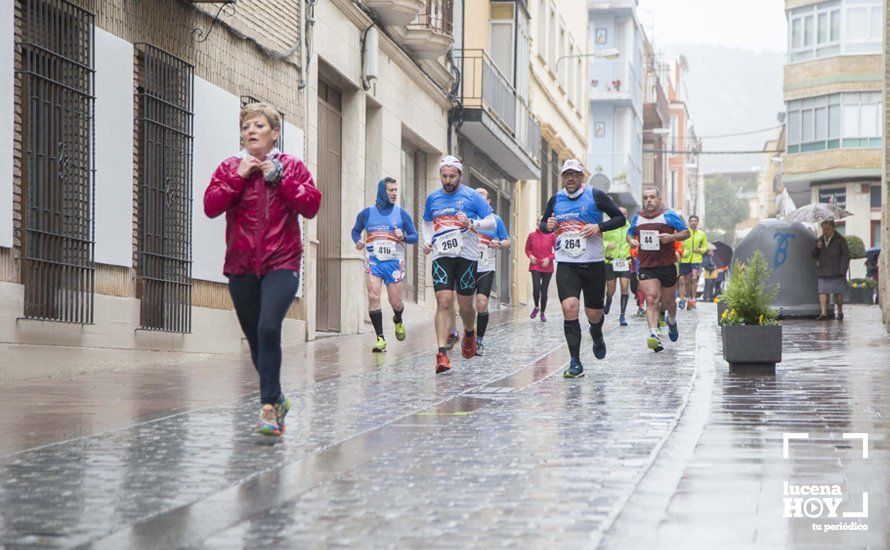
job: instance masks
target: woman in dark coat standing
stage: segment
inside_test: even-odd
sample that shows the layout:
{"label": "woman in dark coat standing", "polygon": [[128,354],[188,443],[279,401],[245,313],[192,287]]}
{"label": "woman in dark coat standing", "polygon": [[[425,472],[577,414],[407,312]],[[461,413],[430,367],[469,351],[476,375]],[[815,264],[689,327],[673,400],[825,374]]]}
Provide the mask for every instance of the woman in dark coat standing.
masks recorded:
{"label": "woman in dark coat standing", "polygon": [[836,319],[841,322],[844,318],[843,311],[843,295],[847,288],[847,273],[849,268],[850,258],[849,249],[845,238],[836,231],[834,220],[826,220],[821,223],[822,234],[817,240],[811,255],[816,259],[816,268],[818,280],[818,289],[821,312],[817,320],[825,320],[829,318],[827,310],[829,299],[829,295],[833,294],[837,310]]}

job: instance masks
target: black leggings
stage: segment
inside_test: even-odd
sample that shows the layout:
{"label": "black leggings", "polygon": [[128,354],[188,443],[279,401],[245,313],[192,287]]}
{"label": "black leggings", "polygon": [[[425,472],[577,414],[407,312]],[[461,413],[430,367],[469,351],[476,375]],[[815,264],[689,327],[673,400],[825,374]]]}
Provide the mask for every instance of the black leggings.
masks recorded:
{"label": "black leggings", "polygon": [[262,277],[254,275],[229,275],[229,289],[239,322],[250,347],[252,361],[259,375],[262,404],[276,404],[280,398],[281,338],[283,320],[299,286],[299,274],[290,270],[275,270]]}
{"label": "black leggings", "polygon": [[538,308],[540,303],[540,311],[545,313],[547,302],[548,288],[553,274],[545,272],[531,271],[531,273],[533,284],[533,296],[535,307]]}

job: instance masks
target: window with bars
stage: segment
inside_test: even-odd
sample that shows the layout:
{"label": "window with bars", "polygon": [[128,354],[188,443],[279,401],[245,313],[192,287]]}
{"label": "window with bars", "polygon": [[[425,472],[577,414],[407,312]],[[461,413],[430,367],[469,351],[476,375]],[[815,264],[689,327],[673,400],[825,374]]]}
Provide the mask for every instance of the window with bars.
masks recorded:
{"label": "window with bars", "polygon": [[140,313],[140,327],[147,330],[187,333],[191,331],[192,207],[193,102],[194,87],[193,67],[184,61],[149,44],[136,44],[137,91],[136,96],[139,168],[138,183],[138,243],[137,247],[138,287],[141,300]]}
{"label": "window with bars", "polygon": [[[276,107],[275,107],[279,114],[281,121],[280,136],[276,143],[276,147],[282,152],[284,152],[284,140],[285,136],[284,129],[285,113]],[[249,104],[263,102],[273,105],[271,103],[263,101],[251,95],[241,95],[241,106],[243,107]]]}
{"label": "window with bars", "polygon": [[93,323],[95,274],[94,255],[94,15],[65,0],[20,0],[21,14],[22,95],[23,133],[23,189],[22,278],[25,289],[23,315],[27,318],[85,324]]}

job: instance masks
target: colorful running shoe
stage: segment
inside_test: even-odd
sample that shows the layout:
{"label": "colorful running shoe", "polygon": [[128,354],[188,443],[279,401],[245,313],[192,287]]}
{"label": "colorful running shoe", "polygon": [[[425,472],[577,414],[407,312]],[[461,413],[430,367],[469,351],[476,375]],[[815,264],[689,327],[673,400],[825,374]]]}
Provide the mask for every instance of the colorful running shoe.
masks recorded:
{"label": "colorful running shoe", "polygon": [[275,407],[277,421],[279,425],[280,431],[283,435],[285,431],[285,419],[291,407],[291,400],[282,392],[280,392],[279,400]]}
{"label": "colorful running shoe", "polygon": [[444,373],[451,369],[451,363],[446,353],[441,353],[437,353],[436,360],[436,374]]}
{"label": "colorful running shoe", "polygon": [[465,333],[462,343],[462,355],[465,359],[469,359],[475,356],[477,351],[477,345],[475,333],[471,336]]}
{"label": "colorful running shoe", "polygon": [[593,340],[593,352],[595,357],[599,360],[604,359],[607,352],[606,345],[602,331],[597,336],[591,326],[590,333]]}
{"label": "colorful running shoe", "polygon": [[386,340],[382,337],[378,336],[377,340],[375,344],[372,348],[372,352],[378,353],[385,352],[387,348]]}
{"label": "colorful running shoe", "polygon": [[650,334],[650,335],[647,339],[647,347],[657,353],[658,352],[663,351],[664,348],[660,340],[659,336],[654,334]]}
{"label": "colorful running shoe", "polygon": [[453,349],[454,346],[460,339],[458,331],[456,329],[452,329],[449,335],[446,343],[446,347],[449,351]]}
{"label": "colorful running shoe", "polygon": [[535,307],[530,314],[530,318],[533,319],[535,319],[538,314],[539,310],[537,307]]}
{"label": "colorful running shoe", "polygon": [[404,341],[406,337],[406,332],[403,321],[395,324],[395,334],[398,341]]}
{"label": "colorful running shoe", "polygon": [[638,307],[638,309],[636,315],[636,316],[641,318],[644,317],[645,317],[645,309],[642,307]]}
{"label": "colorful running shoe", "polygon": [[626,320],[624,315],[621,315],[619,318],[619,325],[622,326],[628,326],[628,324]]}
{"label": "colorful running shoe", "polygon": [[540,318],[541,322],[547,322],[547,318],[544,312],[541,312],[540,314]]}
{"label": "colorful running shoe", "polygon": [[573,358],[570,363],[569,367],[564,373],[564,378],[570,379],[584,377],[583,366],[579,360]]}
{"label": "colorful running shoe", "polygon": [[281,435],[281,430],[277,418],[276,408],[271,405],[264,405],[255,429],[255,432],[261,435],[277,437]]}
{"label": "colorful running shoe", "polygon": [[686,301],[684,300],[680,300],[677,305],[678,309],[685,309],[686,307]]}
{"label": "colorful running shoe", "polygon": [[485,348],[482,339],[477,339],[476,346],[476,356],[484,356],[484,350]]}

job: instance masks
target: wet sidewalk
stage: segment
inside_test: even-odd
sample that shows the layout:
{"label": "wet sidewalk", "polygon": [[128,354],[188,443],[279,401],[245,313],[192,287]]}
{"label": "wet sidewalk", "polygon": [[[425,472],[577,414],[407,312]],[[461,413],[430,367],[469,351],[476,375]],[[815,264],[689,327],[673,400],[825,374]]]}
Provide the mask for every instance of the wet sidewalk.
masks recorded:
{"label": "wet sidewalk", "polygon": [[[409,340],[380,357],[367,353],[368,336],[325,339],[286,353],[285,387],[296,403],[282,443],[262,445],[249,433],[257,412],[254,373],[241,357],[210,357],[182,364],[90,373],[56,383],[61,406],[37,407],[18,423],[0,422],[0,507],[0,546],[71,546],[88,543],[110,548],[195,546],[240,548],[261,546],[484,547],[498,546],[627,548],[840,545],[844,547],[881,547],[887,540],[888,459],[886,441],[890,403],[890,343],[873,308],[852,308],[844,324],[786,324],[785,360],[773,376],[730,374],[722,361],[713,305],[705,304],[699,312],[681,313],[681,340],[658,355],[644,348],[645,322],[634,318],[629,327],[617,327],[612,316],[606,326],[609,357],[600,363],[591,356],[589,336],[583,344],[586,378],[568,381],[560,376],[567,360],[560,317],[554,313],[549,323],[530,321],[521,309],[498,313],[486,339],[486,356],[467,361],[458,357],[451,374],[433,375],[431,326],[409,328]],[[811,518],[783,518],[783,483],[840,483],[846,495],[869,491],[868,532],[814,533]],[[2,394],[27,403],[29,388],[45,388],[45,381],[35,379],[0,386]],[[792,442],[793,456],[782,459],[784,431],[809,432],[809,440]],[[869,459],[861,460],[861,444],[841,436],[847,432],[869,433]],[[106,417],[107,399],[119,398],[127,407],[103,424],[91,416]],[[31,422],[42,427],[30,440],[19,434]],[[88,398],[96,410],[79,414],[79,403]],[[75,417],[54,432],[52,419]],[[852,497],[841,510],[860,506]]]}

